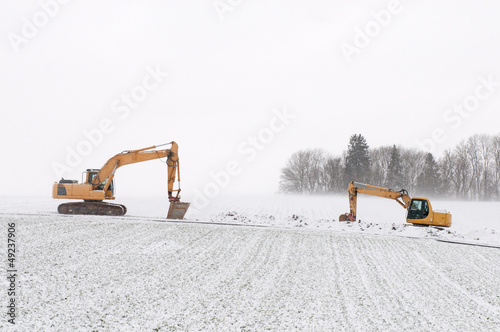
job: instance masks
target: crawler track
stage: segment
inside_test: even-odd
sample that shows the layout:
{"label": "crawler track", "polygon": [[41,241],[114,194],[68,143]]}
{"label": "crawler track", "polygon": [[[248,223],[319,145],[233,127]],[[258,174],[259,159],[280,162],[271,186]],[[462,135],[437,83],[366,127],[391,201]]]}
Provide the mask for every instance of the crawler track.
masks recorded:
{"label": "crawler track", "polygon": [[101,202],[71,202],[69,203],[64,203],[58,206],[58,212],[62,214],[90,215],[98,215],[117,216],[121,216],[126,214],[127,210],[125,206],[120,204],[116,204]]}

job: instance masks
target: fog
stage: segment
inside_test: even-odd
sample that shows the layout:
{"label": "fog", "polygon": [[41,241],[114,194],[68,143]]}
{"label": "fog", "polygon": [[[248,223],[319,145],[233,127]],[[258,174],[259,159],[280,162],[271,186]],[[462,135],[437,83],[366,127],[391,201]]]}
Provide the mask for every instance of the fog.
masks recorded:
{"label": "fog", "polygon": [[[500,78],[500,3],[496,1],[356,1],[235,1],[223,0],[195,2],[165,1],[69,1],[44,0],[26,2],[4,1],[0,3],[0,83],[1,145],[2,149],[0,195],[51,195],[51,184],[62,177],[80,180],[82,171],[88,168],[99,168],[116,153],[175,141],[179,144],[183,193],[190,197],[212,185],[214,194],[268,194],[278,191],[280,170],[294,151],[306,148],[321,148],[339,155],[346,149],[351,134],[363,134],[371,147],[394,144],[431,151],[437,156],[474,133],[499,134]],[[130,196],[166,195],[166,166],[158,160],[119,168],[116,178],[119,195]],[[229,174],[229,165],[237,165],[235,174]]]}

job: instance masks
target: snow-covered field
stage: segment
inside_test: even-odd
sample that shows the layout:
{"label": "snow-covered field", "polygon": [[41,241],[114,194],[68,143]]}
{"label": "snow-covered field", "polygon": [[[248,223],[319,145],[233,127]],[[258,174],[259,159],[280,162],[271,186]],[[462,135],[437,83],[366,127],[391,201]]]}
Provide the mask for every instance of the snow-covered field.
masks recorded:
{"label": "snow-covered field", "polygon": [[[208,222],[204,224],[162,222],[169,204],[157,199],[119,199],[130,211],[125,217],[65,216],[55,214],[59,202],[44,198],[2,198],[0,205],[0,215],[3,225],[2,260],[6,261],[6,224],[13,221],[17,224],[19,284],[17,331],[52,330],[113,331],[122,330],[168,331],[172,330],[249,331],[273,330],[416,331],[500,331],[500,249],[447,243],[433,240],[449,240],[494,245],[500,244],[499,203],[447,202],[431,201],[435,209],[447,209],[453,213],[453,226],[447,231],[405,225],[403,209],[390,200],[359,198],[359,223],[344,224],[337,221],[338,215],[347,209],[346,197],[276,196],[218,198],[205,208],[194,206],[187,216],[187,220]],[[211,222],[238,223],[246,226],[211,225]],[[11,329],[3,314],[0,330]],[[3,277],[0,282],[2,294],[9,285]]]}
{"label": "snow-covered field", "polygon": [[[338,222],[339,215],[348,211],[348,201],[346,195],[332,196],[314,196],[270,195],[266,196],[219,197],[204,205],[198,204],[196,198],[187,214],[186,219],[193,220],[261,225],[269,225],[281,227],[301,227],[319,229],[328,229],[341,232],[353,232],[427,238],[500,246],[500,202],[471,202],[430,200],[434,210],[449,210],[453,214],[452,227],[444,230],[414,226],[405,222],[405,210],[394,201],[375,197],[364,196],[358,197],[358,218],[361,222],[347,224]],[[62,201],[45,197],[7,198],[0,199],[0,213],[28,213],[57,214],[57,207]],[[124,204],[128,207],[127,217],[164,219],[168,210],[168,200],[164,198],[121,198],[116,202]],[[187,197],[184,201],[192,201]]]}
{"label": "snow-covered field", "polygon": [[[360,232],[378,234],[386,234],[415,237],[432,238],[465,242],[500,245],[500,202],[479,202],[441,201],[431,200],[432,208],[438,211],[449,211],[453,215],[451,228],[443,230],[425,227],[417,227],[405,222],[406,211],[394,201],[382,198],[362,196],[358,198],[358,218],[361,222],[351,224],[339,223],[338,219],[339,215],[348,211],[348,200],[346,195],[332,196],[299,196],[276,195],[263,197],[231,197],[214,199],[205,209],[195,209],[186,217],[204,220],[208,218],[213,221],[237,222],[278,225],[282,226],[319,228],[347,232]],[[131,212],[139,215],[147,213],[147,208]]]}

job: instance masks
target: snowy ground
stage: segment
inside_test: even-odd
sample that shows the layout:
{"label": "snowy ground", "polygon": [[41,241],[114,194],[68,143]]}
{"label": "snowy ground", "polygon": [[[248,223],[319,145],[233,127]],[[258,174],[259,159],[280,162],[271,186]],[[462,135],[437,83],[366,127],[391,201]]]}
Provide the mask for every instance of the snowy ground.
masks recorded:
{"label": "snowy ground", "polygon": [[[500,329],[500,250],[493,248],[474,247],[403,238],[340,233],[328,231],[181,224],[99,217],[33,216],[13,216],[6,219],[17,223],[22,255],[20,262],[20,301],[19,322],[25,332],[48,328],[52,330],[209,330],[328,330],[335,328],[348,331],[373,330],[390,331],[413,330],[493,331]],[[3,320],[0,325],[3,329],[7,323]]]}
{"label": "snowy ground", "polygon": [[[54,330],[110,331],[125,330],[165,331],[176,330],[228,330],[259,331],[263,330],[424,331],[500,331],[500,249],[437,242],[432,239],[450,239],[468,242],[499,244],[498,203],[432,202],[435,209],[448,209],[454,214],[451,232],[404,226],[404,211],[392,201],[359,199],[361,223],[346,224],[336,221],[339,214],[346,211],[346,197],[306,197],[273,196],[248,199],[230,198],[214,200],[206,209],[192,208],[187,219],[205,221],[209,224],[161,222],[169,205],[157,200],[119,200],[128,206],[128,217],[62,216],[55,213],[58,202],[49,199],[21,198],[2,198],[0,206],[2,225],[2,260],[6,261],[6,224],[13,221],[17,224],[19,284],[18,331]],[[267,226],[263,227],[210,225],[211,221]],[[0,282],[0,291],[5,294],[8,283],[4,277]],[[0,322],[0,331],[9,328],[4,315]]]}
{"label": "snowy ground", "polygon": [[[358,197],[358,219],[362,221],[350,224],[337,222],[339,215],[348,211],[348,201],[346,195],[332,196],[306,196],[271,195],[265,196],[231,197],[219,197],[203,205],[194,201],[186,216],[188,220],[267,225],[283,227],[301,227],[319,229],[329,229],[341,232],[367,233],[437,239],[500,246],[500,202],[431,201],[434,210],[449,210],[453,214],[452,227],[442,230],[424,227],[417,227],[405,222],[405,210],[392,200],[365,196]],[[0,199],[0,213],[31,213],[56,214],[57,207],[62,201],[54,200],[49,197],[41,198],[4,198]],[[167,215],[169,202],[165,198],[121,198],[116,202],[124,204],[128,207],[127,217],[163,219]],[[188,197],[185,201],[191,201]]]}
{"label": "snowy ground", "polygon": [[[500,202],[477,202],[443,201],[431,200],[432,208],[438,211],[448,210],[453,214],[452,227],[442,230],[431,228],[414,226],[405,222],[407,212],[395,202],[387,199],[362,196],[358,198],[358,218],[361,222],[350,224],[337,222],[339,215],[348,211],[348,200],[346,195],[336,196],[297,196],[275,195],[273,196],[248,198],[242,197],[217,198],[204,208],[195,209],[186,217],[204,220],[208,218],[213,221],[240,222],[246,223],[269,224],[283,226],[329,229],[345,232],[358,232],[438,239],[496,245],[500,245]],[[148,212],[144,211],[137,211],[138,214]]]}

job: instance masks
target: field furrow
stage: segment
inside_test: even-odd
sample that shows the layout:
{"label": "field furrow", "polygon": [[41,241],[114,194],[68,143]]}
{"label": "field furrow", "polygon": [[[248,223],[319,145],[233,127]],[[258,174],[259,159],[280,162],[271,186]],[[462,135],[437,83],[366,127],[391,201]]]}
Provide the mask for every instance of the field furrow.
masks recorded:
{"label": "field furrow", "polygon": [[[219,225],[162,223],[154,221],[97,217],[11,216],[3,219],[18,224],[19,272],[19,322],[24,330],[133,330],[160,331],[183,330],[288,331],[299,330],[336,331],[465,330],[500,331],[500,278],[499,273],[500,249],[463,246],[419,239],[342,233],[325,230],[312,230],[223,226]],[[0,330],[8,327],[1,321]]]}

